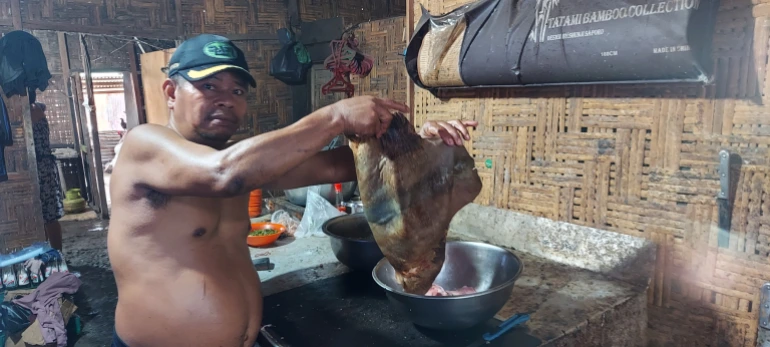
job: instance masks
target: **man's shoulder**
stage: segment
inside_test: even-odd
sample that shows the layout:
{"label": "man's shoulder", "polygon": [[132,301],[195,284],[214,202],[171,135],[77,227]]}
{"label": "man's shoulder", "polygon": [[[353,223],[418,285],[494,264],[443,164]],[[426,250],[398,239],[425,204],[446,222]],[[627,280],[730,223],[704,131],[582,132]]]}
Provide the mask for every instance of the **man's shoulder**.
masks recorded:
{"label": "man's shoulder", "polygon": [[154,124],[142,124],[133,128],[125,134],[124,146],[129,147],[135,147],[142,144],[142,147],[156,143],[161,143],[169,140],[173,140],[181,138],[180,135],[167,127]]}
{"label": "man's shoulder", "polygon": [[177,133],[165,126],[154,124],[142,124],[133,128],[126,133],[127,140],[132,137],[159,136],[179,136]]}
{"label": "man's shoulder", "polygon": [[133,128],[125,134],[124,140],[121,147],[122,152],[130,153],[128,157],[141,161],[147,159],[148,155],[152,156],[152,154],[165,147],[171,142],[181,137],[177,133],[167,127],[154,124],[143,124]]}

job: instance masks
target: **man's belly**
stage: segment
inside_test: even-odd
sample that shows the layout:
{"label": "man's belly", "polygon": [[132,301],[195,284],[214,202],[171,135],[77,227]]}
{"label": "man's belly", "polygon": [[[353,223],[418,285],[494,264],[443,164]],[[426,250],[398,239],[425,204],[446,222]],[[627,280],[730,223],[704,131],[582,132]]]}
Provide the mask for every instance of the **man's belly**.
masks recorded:
{"label": "man's belly", "polygon": [[252,346],[259,330],[262,312],[262,300],[259,280],[248,258],[235,260],[218,258],[202,260],[198,264],[187,264],[176,271],[170,268],[162,269],[166,264],[156,264],[159,268],[146,268],[147,273],[118,274],[119,301],[116,310],[116,331],[123,341],[130,346]]}

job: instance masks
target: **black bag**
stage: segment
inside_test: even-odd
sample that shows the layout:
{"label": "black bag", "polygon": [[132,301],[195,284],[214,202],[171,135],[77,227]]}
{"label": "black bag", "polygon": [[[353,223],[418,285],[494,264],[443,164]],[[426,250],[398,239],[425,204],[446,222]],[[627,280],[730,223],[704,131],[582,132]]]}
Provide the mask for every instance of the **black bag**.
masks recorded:
{"label": "black bag", "polygon": [[0,305],[0,330],[7,336],[14,335],[23,331],[28,328],[31,324],[29,317],[31,316],[31,311],[11,302],[2,302]]}
{"label": "black bag", "polygon": [[279,39],[283,46],[272,60],[270,65],[269,74],[279,80],[289,85],[300,85],[306,83],[307,72],[312,66],[312,62],[307,51],[303,45],[295,40],[292,32],[285,28],[281,28],[278,32]]}

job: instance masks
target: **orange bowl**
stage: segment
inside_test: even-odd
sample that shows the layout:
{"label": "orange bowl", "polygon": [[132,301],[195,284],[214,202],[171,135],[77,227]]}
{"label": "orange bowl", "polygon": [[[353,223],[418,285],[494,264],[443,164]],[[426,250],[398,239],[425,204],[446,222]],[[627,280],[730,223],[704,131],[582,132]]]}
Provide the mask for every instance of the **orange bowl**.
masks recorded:
{"label": "orange bowl", "polygon": [[260,247],[268,245],[274,242],[286,231],[286,227],[280,224],[264,222],[258,223],[251,223],[252,231],[263,230],[273,230],[277,232],[267,235],[253,236],[251,235],[247,236],[247,244],[251,247]]}

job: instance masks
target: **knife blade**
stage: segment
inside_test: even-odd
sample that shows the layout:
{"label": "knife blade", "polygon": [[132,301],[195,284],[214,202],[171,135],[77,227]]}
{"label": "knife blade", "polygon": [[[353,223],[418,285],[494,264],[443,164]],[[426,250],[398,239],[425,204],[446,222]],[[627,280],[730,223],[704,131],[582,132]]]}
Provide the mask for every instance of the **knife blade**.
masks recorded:
{"label": "knife blade", "polygon": [[726,150],[719,151],[719,161],[720,189],[717,197],[718,217],[718,247],[723,248],[729,248],[732,215],[734,198],[732,189],[733,185],[733,179],[731,172],[734,166],[740,167],[742,160],[737,154],[730,153]]}

